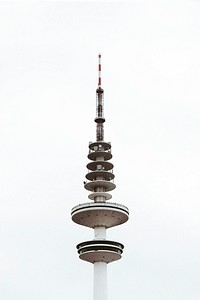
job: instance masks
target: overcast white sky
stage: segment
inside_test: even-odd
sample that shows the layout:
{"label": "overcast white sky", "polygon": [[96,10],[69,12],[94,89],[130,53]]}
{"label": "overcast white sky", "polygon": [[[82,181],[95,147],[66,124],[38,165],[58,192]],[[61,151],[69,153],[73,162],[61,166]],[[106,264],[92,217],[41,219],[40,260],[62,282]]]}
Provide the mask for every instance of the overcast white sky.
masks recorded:
{"label": "overcast white sky", "polygon": [[108,230],[108,238],[124,243],[125,249],[122,260],[108,266],[109,300],[200,300],[200,184],[200,142],[199,138],[200,124],[200,1],[148,1],[125,2],[30,2],[0,2],[0,223],[1,236],[0,249],[0,300],[58,300],[71,299],[92,300],[93,276],[93,266],[80,260],[76,252],[76,244],[82,241],[93,239],[93,231],[72,223],[70,215],[72,206],[89,201],[83,185],[87,162],[88,142],[95,140],[95,90],[97,86],[97,56],[100,51],[102,55],[102,80],[105,93],[105,140],[112,142],[113,161],[117,188],[113,193],[112,201],[127,205],[131,211],[129,223]]}

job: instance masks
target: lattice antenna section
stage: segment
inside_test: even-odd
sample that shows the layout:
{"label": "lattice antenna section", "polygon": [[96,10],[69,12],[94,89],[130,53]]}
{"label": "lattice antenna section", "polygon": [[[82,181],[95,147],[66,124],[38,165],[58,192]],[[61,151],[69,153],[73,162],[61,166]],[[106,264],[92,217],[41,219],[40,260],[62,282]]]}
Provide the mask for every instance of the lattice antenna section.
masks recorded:
{"label": "lattice antenna section", "polygon": [[101,86],[101,54],[99,54],[98,59],[99,59],[98,64],[98,87],[96,91],[96,115],[95,122],[97,123],[96,132],[96,141],[104,141],[104,125],[103,123],[105,122],[104,113],[104,91]]}

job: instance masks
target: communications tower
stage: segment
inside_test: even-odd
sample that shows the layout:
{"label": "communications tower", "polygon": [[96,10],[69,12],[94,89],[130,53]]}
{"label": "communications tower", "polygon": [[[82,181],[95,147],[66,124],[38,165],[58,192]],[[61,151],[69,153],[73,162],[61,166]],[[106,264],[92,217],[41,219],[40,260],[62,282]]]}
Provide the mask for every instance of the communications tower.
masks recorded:
{"label": "communications tower", "polygon": [[107,264],[120,259],[123,251],[124,246],[119,242],[106,239],[106,229],[125,223],[128,220],[129,214],[128,208],[123,205],[109,202],[112,196],[109,192],[115,189],[116,185],[114,183],[113,165],[110,161],[112,157],[111,150],[111,142],[104,142],[104,124],[105,120],[104,115],[104,91],[101,86],[101,55],[99,55],[99,59],[98,70],[99,74],[98,79],[98,86],[96,90],[96,116],[95,120],[96,124],[96,142],[89,142],[89,151],[88,158],[90,161],[87,165],[88,172],[86,176],[86,181],[84,181],[84,188],[90,192],[91,192],[88,197],[92,202],[80,204],[71,209],[72,219],[75,223],[94,229],[94,239],[92,240],[82,242],[77,245],[78,254],[80,259],[92,263],[94,266],[94,275],[93,300],[107,300]]}

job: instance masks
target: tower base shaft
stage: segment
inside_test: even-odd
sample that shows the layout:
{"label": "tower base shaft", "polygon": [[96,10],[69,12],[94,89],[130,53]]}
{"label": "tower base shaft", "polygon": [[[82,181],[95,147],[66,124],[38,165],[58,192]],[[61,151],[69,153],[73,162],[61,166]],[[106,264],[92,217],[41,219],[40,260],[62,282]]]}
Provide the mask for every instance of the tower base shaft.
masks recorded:
{"label": "tower base shaft", "polygon": [[94,294],[93,300],[107,300],[107,263],[103,262],[95,262],[94,265],[94,287],[93,296]]}

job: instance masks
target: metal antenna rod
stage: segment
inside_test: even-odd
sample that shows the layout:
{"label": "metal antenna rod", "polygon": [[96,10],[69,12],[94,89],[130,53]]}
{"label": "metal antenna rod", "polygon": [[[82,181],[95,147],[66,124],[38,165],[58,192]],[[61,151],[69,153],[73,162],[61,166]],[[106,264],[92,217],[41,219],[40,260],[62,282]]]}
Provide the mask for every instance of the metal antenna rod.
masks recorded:
{"label": "metal antenna rod", "polygon": [[105,122],[104,113],[104,91],[101,87],[101,54],[99,54],[98,59],[98,87],[96,91],[96,115],[95,122],[97,123],[96,132],[96,140],[99,141],[103,141],[104,139],[104,132],[103,123]]}
{"label": "metal antenna rod", "polygon": [[99,62],[98,69],[99,73],[98,82],[98,87],[101,87],[101,54],[99,54],[98,59],[99,57]]}

